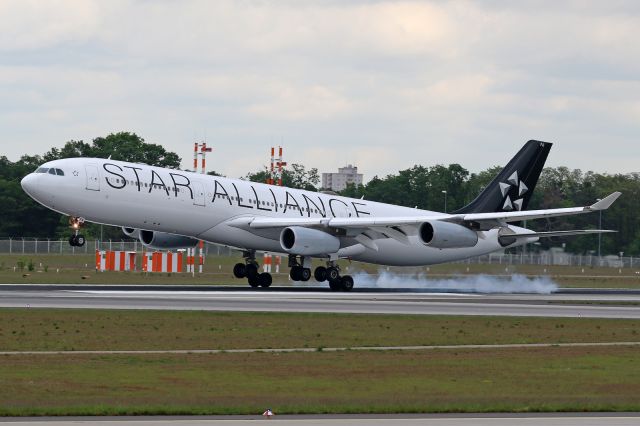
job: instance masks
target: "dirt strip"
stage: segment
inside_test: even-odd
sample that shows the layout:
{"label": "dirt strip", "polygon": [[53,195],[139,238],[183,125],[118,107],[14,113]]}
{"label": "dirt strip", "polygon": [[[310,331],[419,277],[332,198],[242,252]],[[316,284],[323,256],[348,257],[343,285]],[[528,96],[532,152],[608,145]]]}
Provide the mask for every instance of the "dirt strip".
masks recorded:
{"label": "dirt strip", "polygon": [[409,346],[345,347],[292,348],[219,349],[160,350],[120,350],[56,351],[0,351],[0,355],[67,355],[71,354],[84,355],[133,355],[156,354],[208,354],[231,353],[259,353],[316,352],[359,351],[404,351],[450,349],[464,350],[469,349],[496,349],[519,348],[566,347],[588,347],[611,346],[640,346],[640,342],[602,342],[594,343],[583,342],[579,343],[551,343],[517,344],[451,345]]}

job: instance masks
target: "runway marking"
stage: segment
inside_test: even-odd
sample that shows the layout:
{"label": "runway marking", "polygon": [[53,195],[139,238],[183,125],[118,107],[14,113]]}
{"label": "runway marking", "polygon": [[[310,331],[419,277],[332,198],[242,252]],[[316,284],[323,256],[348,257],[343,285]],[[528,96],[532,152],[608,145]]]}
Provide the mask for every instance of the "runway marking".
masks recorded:
{"label": "runway marking", "polygon": [[315,298],[332,299],[358,299],[364,296],[374,299],[383,297],[388,298],[396,297],[401,298],[411,296],[419,297],[454,298],[476,298],[484,296],[484,294],[464,293],[443,293],[439,292],[401,293],[349,293],[303,292],[289,292],[285,291],[275,292],[237,291],[229,293],[205,291],[172,291],[154,290],[150,291],[144,290],[60,290],[60,292],[114,296],[206,296],[209,298],[216,298],[243,299],[247,297],[252,297],[261,299],[266,298],[278,298],[283,297],[317,299]]}
{"label": "runway marking", "polygon": [[0,351],[0,355],[68,355],[72,354],[83,355],[112,355],[177,354],[210,354],[233,353],[279,353],[302,352],[314,352],[365,351],[405,351],[451,349],[463,350],[468,349],[498,349],[521,348],[578,347],[629,346],[640,346],[640,342],[589,342],[567,343],[548,343],[514,344],[466,345],[431,345],[409,346],[365,346],[355,347],[279,348],[220,349],[195,349],[173,350],[100,350],[56,351]]}
{"label": "runway marking", "polygon": [[[535,295],[495,295],[424,293],[359,293],[299,292],[205,292],[198,290],[162,291],[134,291],[85,289],[79,290],[3,290],[0,285],[0,306],[19,308],[112,309],[237,311],[235,312],[303,312],[371,314],[436,315],[547,317],[631,318],[640,319],[640,306],[604,304],[572,304],[571,299],[602,300],[639,301],[639,295]],[[548,303],[561,300],[567,303]]]}

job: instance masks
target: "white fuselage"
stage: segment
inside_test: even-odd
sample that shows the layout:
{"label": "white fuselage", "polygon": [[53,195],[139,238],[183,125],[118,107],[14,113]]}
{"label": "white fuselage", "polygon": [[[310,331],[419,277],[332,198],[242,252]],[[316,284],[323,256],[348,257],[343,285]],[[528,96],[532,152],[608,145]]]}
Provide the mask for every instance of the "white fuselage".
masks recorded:
{"label": "white fuselage", "polygon": [[[30,196],[48,208],[70,216],[82,217],[91,222],[183,235],[219,244],[250,250],[284,253],[279,239],[280,229],[247,230],[228,225],[230,220],[245,217],[300,218],[433,216],[439,213],[364,200],[270,185],[106,159],[84,158],[72,158],[48,162],[41,167],[58,168],[64,172],[64,177],[47,173],[32,173],[23,180],[23,186]],[[425,265],[458,260],[489,253],[503,248],[498,242],[498,228],[483,232],[474,248],[439,249],[422,244],[417,233],[409,234],[409,244],[390,238],[376,240],[377,250],[364,246],[348,236],[343,238],[339,256],[379,264],[404,266]],[[532,241],[524,239],[513,245],[521,245]]]}

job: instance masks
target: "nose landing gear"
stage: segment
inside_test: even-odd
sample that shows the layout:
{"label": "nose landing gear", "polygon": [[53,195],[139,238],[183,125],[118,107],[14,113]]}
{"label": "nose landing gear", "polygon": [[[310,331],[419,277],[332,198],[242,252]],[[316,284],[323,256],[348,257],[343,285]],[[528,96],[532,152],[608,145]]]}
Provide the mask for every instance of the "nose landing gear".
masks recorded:
{"label": "nose landing gear", "polygon": [[233,273],[236,278],[247,278],[249,285],[254,288],[259,287],[268,288],[272,283],[272,275],[266,272],[259,273],[259,265],[255,259],[255,250],[242,252],[246,263],[237,263],[233,269]]}
{"label": "nose landing gear", "polygon": [[85,219],[81,217],[75,217],[71,216],[69,219],[69,223],[70,227],[73,231],[73,234],[69,238],[69,244],[73,247],[81,247],[85,245],[86,241],[84,235],[79,233],[80,228],[84,225]]}

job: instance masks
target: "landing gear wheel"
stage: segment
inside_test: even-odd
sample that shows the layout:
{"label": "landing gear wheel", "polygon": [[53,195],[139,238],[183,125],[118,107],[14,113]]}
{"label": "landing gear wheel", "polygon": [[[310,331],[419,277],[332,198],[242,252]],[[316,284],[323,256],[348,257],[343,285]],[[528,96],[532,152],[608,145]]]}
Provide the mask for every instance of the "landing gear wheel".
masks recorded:
{"label": "landing gear wheel", "polygon": [[251,287],[255,288],[259,286],[260,284],[260,280],[258,275],[253,275],[255,276],[248,276],[248,282]]}
{"label": "landing gear wheel", "polygon": [[265,272],[258,275],[258,279],[260,287],[266,288],[270,287],[272,283],[272,278],[271,274]]}
{"label": "landing gear wheel", "polygon": [[244,278],[247,276],[246,271],[246,265],[242,263],[238,263],[234,265],[233,272],[234,276],[239,279]]}
{"label": "landing gear wheel", "polygon": [[250,263],[245,266],[245,273],[246,277],[250,278],[254,278],[258,276],[258,267],[256,264]]}
{"label": "landing gear wheel", "polygon": [[333,291],[340,291],[342,288],[342,284],[340,280],[329,280],[329,286],[332,292]]}
{"label": "landing gear wheel", "polygon": [[76,242],[76,237],[77,236],[73,235],[71,236],[70,236],[68,241],[70,246],[75,247],[77,245]]}
{"label": "landing gear wheel", "polygon": [[311,272],[310,268],[300,268],[299,277],[300,277],[300,281],[305,281],[303,282],[309,281],[309,280],[311,277]]}
{"label": "landing gear wheel", "polygon": [[79,234],[75,236],[75,245],[79,247],[80,247],[84,246],[86,241],[84,235],[80,234]]}
{"label": "landing gear wheel", "polygon": [[342,288],[343,291],[348,292],[352,290],[354,285],[354,282],[352,277],[348,275],[344,275],[341,280]]}
{"label": "landing gear wheel", "polygon": [[339,270],[335,267],[328,267],[326,273],[326,277],[330,282],[333,281],[338,281],[340,278]]}
{"label": "landing gear wheel", "polygon": [[315,281],[322,282],[326,281],[327,277],[327,268],[323,267],[324,266],[320,266],[315,269],[314,274]]}
{"label": "landing gear wheel", "polygon": [[301,271],[303,268],[299,266],[292,266],[290,270],[290,276],[291,280],[296,281],[300,281],[301,279],[302,272]]}

